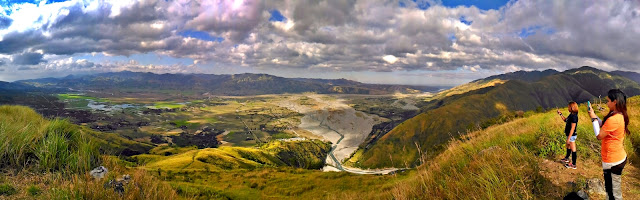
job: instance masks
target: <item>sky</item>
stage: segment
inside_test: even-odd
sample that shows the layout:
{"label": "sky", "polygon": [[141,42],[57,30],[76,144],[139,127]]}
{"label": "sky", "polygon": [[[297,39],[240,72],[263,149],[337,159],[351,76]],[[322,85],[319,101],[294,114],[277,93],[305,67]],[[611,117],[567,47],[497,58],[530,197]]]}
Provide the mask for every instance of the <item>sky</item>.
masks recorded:
{"label": "sky", "polygon": [[640,71],[640,1],[632,0],[584,1],[556,0],[513,0],[509,1],[463,0],[233,0],[145,0],[133,1],[111,0],[30,0],[24,1],[0,0],[0,81],[5,81],[129,70],[134,71],[160,73],[202,73],[217,74],[264,73],[286,77],[323,78],[343,78],[369,83],[452,86],[493,75],[522,70],[538,70],[553,69],[561,71],[586,65],[605,70]]}

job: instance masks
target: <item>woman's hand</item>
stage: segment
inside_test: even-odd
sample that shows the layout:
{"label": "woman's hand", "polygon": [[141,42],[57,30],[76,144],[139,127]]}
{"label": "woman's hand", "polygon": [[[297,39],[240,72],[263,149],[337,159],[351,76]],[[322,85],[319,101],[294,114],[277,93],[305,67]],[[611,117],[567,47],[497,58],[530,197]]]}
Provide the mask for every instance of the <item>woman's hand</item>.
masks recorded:
{"label": "woman's hand", "polygon": [[588,113],[590,117],[590,118],[594,119],[592,118],[598,118],[596,114],[595,113],[594,109],[589,105],[588,106]]}
{"label": "woman's hand", "polygon": [[566,144],[569,145],[570,145],[571,142],[569,136],[566,141]]}

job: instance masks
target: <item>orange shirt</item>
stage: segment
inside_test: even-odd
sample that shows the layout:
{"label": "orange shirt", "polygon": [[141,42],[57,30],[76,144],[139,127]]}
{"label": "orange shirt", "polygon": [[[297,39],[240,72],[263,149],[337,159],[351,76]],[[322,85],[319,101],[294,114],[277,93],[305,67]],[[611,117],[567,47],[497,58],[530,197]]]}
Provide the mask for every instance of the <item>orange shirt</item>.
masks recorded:
{"label": "orange shirt", "polygon": [[625,124],[624,119],[622,114],[614,114],[613,116],[609,117],[601,129],[601,132],[604,131],[609,134],[604,138],[602,139],[601,148],[602,146],[601,152],[602,160],[603,162],[612,163],[620,161],[626,158],[627,155],[624,149],[623,143],[625,136]]}

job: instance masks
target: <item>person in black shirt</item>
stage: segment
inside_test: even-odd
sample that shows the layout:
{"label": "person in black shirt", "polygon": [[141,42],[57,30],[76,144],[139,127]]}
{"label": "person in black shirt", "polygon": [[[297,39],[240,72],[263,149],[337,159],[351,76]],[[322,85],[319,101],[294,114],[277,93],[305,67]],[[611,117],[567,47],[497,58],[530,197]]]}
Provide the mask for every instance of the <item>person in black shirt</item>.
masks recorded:
{"label": "person in black shirt", "polygon": [[[573,102],[569,102],[568,107],[570,114],[569,116],[565,118],[562,113],[558,110],[557,111],[560,116],[562,120],[566,122],[565,129],[565,135],[567,136],[566,145],[566,153],[565,158],[561,159],[562,162],[565,163],[565,167],[572,169],[577,169],[576,165],[577,155],[575,142],[577,138],[577,133],[576,128],[577,130],[578,116],[578,107],[577,103],[572,101]],[[569,154],[572,158],[570,163],[569,159]]]}

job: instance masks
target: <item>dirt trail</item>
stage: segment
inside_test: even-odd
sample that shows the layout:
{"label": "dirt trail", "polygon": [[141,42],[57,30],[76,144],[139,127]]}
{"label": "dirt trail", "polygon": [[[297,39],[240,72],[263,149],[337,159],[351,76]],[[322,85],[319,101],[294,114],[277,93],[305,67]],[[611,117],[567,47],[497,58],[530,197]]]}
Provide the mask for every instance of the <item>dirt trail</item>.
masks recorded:
{"label": "dirt trail", "polygon": [[[588,161],[578,160],[577,164],[578,168],[576,170],[565,168],[563,164],[558,161],[553,161],[545,159],[540,164],[540,173],[546,178],[556,187],[571,190],[573,186],[578,183],[580,179],[587,180],[594,178],[596,178],[603,182],[604,181],[602,172],[601,163],[597,163]],[[626,199],[640,199],[640,170],[631,164],[627,164],[623,172],[622,182],[623,196]],[[605,199],[605,196],[601,194],[589,193],[589,197],[592,199]],[[558,194],[562,196],[567,194]]]}

